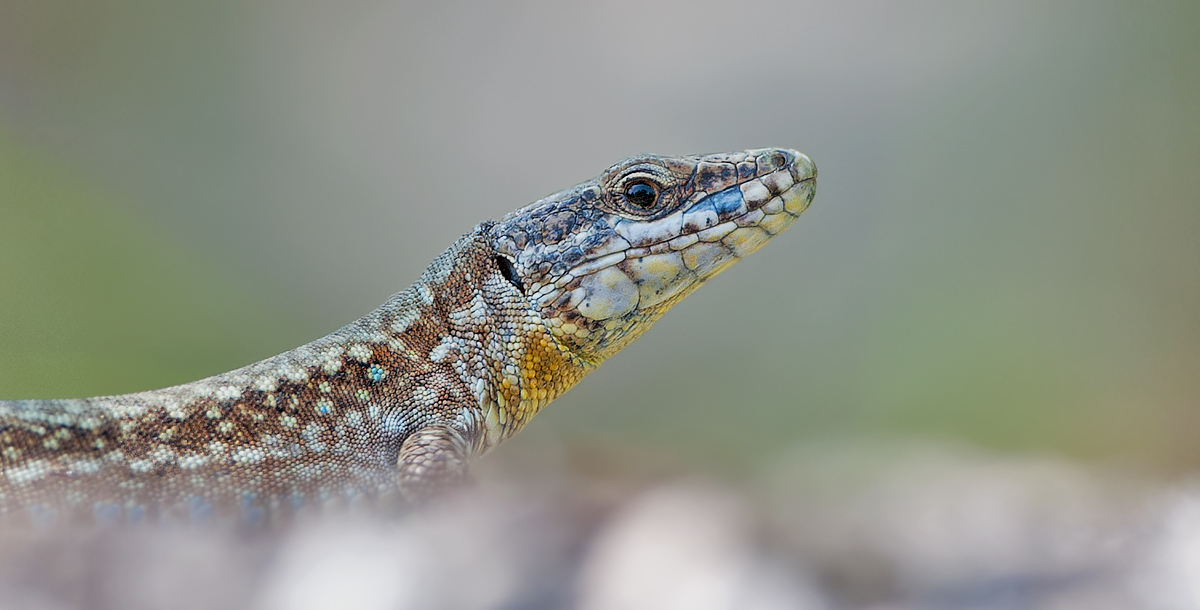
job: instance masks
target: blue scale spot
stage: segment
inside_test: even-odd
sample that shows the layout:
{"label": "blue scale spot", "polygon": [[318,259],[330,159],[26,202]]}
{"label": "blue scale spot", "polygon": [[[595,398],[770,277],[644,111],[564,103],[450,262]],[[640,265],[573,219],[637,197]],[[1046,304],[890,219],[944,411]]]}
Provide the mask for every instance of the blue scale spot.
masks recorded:
{"label": "blue scale spot", "polygon": [[[702,217],[706,217],[708,212],[712,212],[715,216],[715,210],[712,201],[712,197],[710,197],[701,201],[687,210],[685,213],[696,218]],[[711,227],[714,222],[707,222],[704,227],[700,227],[701,229]]]}
{"label": "blue scale spot", "polygon": [[743,200],[743,196],[740,187],[735,186],[726,189],[712,195],[705,199],[703,203],[711,203],[718,215],[727,215],[740,209]]}
{"label": "blue scale spot", "polygon": [[382,381],[386,375],[386,370],[379,366],[372,364],[368,371],[368,375],[371,380],[375,382]]}
{"label": "blue scale spot", "polygon": [[127,520],[129,524],[139,524],[145,517],[146,510],[144,506],[140,505],[136,505],[129,509],[127,516]]}
{"label": "blue scale spot", "polygon": [[331,404],[326,401],[319,401],[315,407],[316,412],[321,415],[326,415],[330,413],[332,409]]}

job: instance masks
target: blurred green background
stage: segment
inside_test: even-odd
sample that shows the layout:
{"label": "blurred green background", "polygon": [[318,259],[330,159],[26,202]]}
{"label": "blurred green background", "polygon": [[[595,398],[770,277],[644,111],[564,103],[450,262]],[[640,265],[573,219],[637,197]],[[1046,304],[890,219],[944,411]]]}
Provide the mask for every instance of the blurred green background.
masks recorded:
{"label": "blurred green background", "polygon": [[813,438],[888,437],[954,438],[993,447],[1178,472],[1200,468],[1200,4],[1193,2],[711,2],[499,3],[30,1],[0,2],[0,399],[123,393],[190,381],[284,351],[339,327],[408,285],[441,250],[473,225],[597,174],[615,160],[640,152],[676,154],[770,146],[799,147],[821,168],[817,200],[793,230],[682,304],[643,338],[536,419],[522,439],[668,453],[709,467],[740,468]]}

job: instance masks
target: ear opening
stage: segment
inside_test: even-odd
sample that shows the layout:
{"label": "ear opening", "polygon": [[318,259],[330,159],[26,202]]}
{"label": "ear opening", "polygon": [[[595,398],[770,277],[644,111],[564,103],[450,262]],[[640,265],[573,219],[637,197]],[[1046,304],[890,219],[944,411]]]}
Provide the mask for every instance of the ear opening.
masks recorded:
{"label": "ear opening", "polygon": [[513,263],[507,258],[503,256],[495,255],[494,260],[501,274],[524,295],[525,288],[514,267]]}

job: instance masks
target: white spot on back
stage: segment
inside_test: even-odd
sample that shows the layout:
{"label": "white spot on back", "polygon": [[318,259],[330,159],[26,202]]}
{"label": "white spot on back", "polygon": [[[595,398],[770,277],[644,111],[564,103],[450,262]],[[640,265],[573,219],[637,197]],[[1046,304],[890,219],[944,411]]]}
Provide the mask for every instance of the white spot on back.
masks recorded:
{"label": "white spot on back", "polygon": [[308,379],[308,372],[303,368],[296,365],[291,365],[284,368],[283,373],[288,380],[294,383],[302,383]]}
{"label": "white spot on back", "polygon": [[261,462],[265,457],[265,455],[259,448],[239,448],[231,456],[234,462],[245,464],[251,464]]}
{"label": "white spot on back", "polygon": [[417,406],[426,407],[431,407],[435,405],[438,397],[437,391],[424,386],[418,386],[413,389],[413,401]]}
{"label": "white spot on back", "polygon": [[349,356],[365,364],[369,362],[372,356],[372,350],[364,344],[358,343],[350,347],[348,351]]}
{"label": "white spot on back", "polygon": [[84,459],[71,462],[70,467],[72,474],[85,475],[89,475],[97,473],[101,469],[101,464],[99,461],[92,459]]}
{"label": "white spot on back", "polygon": [[428,285],[424,282],[416,282],[416,288],[417,294],[421,302],[426,305],[431,305],[433,302],[433,295]]}
{"label": "white spot on back", "polygon": [[458,342],[453,336],[447,336],[436,346],[429,352],[429,359],[433,362],[439,362],[443,361],[451,349],[458,349]]}
{"label": "white spot on back", "polygon": [[486,321],[488,317],[488,308],[487,304],[483,298],[482,294],[477,292],[473,296],[470,306],[470,312],[472,320],[477,323],[482,323]]}
{"label": "white spot on back", "polygon": [[315,422],[311,422],[303,429],[302,434],[309,443],[310,447],[315,451],[324,451],[324,444],[319,442],[318,437],[325,427]]}
{"label": "white spot on back", "polygon": [[391,329],[397,333],[403,333],[416,321],[419,316],[419,311],[414,308],[410,308],[398,312],[392,322]]}
{"label": "white spot on back", "polygon": [[[388,435],[400,436],[405,434],[408,430],[408,426],[403,415],[399,413],[390,413],[382,420],[381,427],[384,433]],[[372,417],[377,419],[377,416]]]}
{"label": "white spot on back", "polygon": [[277,378],[273,375],[261,375],[255,380],[254,385],[256,389],[266,392],[273,392],[277,390]]}
{"label": "white spot on back", "polygon": [[342,347],[335,347],[325,351],[320,355],[321,365],[323,370],[327,375],[331,375],[337,372],[343,366],[342,357]]}
{"label": "white spot on back", "polygon": [[208,456],[197,454],[190,454],[179,457],[178,464],[182,469],[189,470],[199,468],[205,466],[209,460]]}
{"label": "white spot on back", "polygon": [[149,456],[153,461],[161,463],[165,463],[173,461],[175,458],[175,452],[169,447],[165,445],[157,445],[153,452]]}

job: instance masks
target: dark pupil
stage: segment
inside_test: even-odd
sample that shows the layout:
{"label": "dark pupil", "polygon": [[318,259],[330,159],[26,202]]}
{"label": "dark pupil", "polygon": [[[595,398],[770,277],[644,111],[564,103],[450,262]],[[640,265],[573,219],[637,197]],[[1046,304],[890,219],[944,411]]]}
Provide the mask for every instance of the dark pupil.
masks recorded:
{"label": "dark pupil", "polygon": [[651,186],[644,183],[636,183],[627,187],[625,195],[628,201],[633,205],[642,208],[648,208],[654,205],[657,195],[657,191]]}

